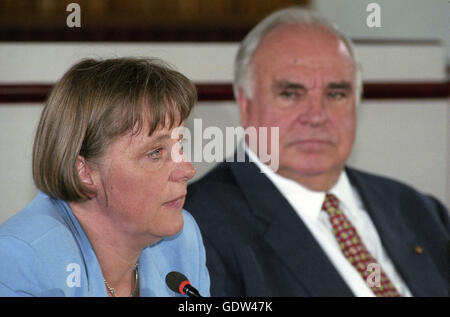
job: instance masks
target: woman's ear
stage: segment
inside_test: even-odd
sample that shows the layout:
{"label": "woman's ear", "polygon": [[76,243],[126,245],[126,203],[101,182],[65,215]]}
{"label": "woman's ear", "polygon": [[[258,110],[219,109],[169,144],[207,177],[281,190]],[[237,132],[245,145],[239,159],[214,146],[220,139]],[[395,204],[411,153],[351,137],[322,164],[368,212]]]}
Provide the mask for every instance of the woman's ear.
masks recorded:
{"label": "woman's ear", "polygon": [[83,184],[84,185],[89,189],[95,189],[94,175],[94,171],[90,165],[87,162],[84,157],[79,155],[77,158],[76,163],[76,168],[80,179]]}

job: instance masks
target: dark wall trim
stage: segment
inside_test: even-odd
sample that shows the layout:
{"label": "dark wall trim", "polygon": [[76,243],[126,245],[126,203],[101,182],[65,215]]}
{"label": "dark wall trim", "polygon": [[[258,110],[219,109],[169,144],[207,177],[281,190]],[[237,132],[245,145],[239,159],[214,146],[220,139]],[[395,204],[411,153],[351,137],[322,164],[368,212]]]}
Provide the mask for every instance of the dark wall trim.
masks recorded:
{"label": "dark wall trim", "polygon": [[[384,83],[364,83],[364,89],[363,98],[368,100],[373,99],[425,99],[448,98],[450,94],[450,82],[435,82],[421,83],[417,82],[409,83],[404,82],[394,83],[382,82]],[[0,84],[0,103],[44,103],[54,84]],[[197,83],[198,97],[199,101],[231,101],[234,99],[231,83]]]}
{"label": "dark wall trim", "polygon": [[[89,42],[93,41],[108,42],[240,42],[248,33],[251,29],[250,27],[230,26],[224,27],[216,26],[190,27],[179,28],[159,27],[119,28],[115,27],[91,28],[87,27],[77,28],[54,28],[32,27],[0,27],[0,42]],[[441,45],[441,41],[437,39],[428,39],[424,38],[410,39],[374,39],[352,38],[352,41],[356,44],[389,44],[418,45]]]}
{"label": "dark wall trim", "polygon": [[[235,27],[215,27],[157,28],[158,27],[149,28],[107,28],[62,28],[58,29],[52,28],[10,28],[0,27],[0,42],[95,42],[234,42],[238,43],[247,35],[251,28]],[[358,44],[389,45],[442,45],[441,40],[420,38],[414,39],[374,39],[352,38],[353,43]]]}
{"label": "dark wall trim", "polygon": [[421,99],[448,98],[450,94],[450,82],[436,82],[420,83],[416,82],[408,83],[401,82],[397,83],[368,83],[364,84],[363,99]]}
{"label": "dark wall trim", "polygon": [[222,28],[218,27],[212,28],[188,28],[183,29],[177,28],[153,28],[149,29],[143,28],[129,29],[107,28],[91,29],[87,28],[71,29],[67,28],[61,29],[50,29],[40,28],[36,29],[30,28],[0,28],[0,42],[79,42],[77,41],[88,42],[96,41],[105,42],[208,42],[238,42],[242,40],[248,32],[249,28]]}

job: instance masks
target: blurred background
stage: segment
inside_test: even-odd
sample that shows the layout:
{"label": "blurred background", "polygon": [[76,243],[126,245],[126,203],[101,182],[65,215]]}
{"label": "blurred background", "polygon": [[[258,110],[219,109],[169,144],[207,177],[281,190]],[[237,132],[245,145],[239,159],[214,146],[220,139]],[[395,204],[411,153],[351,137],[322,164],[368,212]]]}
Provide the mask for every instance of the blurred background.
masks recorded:
{"label": "blurred background", "polygon": [[[358,110],[358,134],[349,165],[374,173],[395,178],[436,197],[450,208],[450,132],[449,75],[450,55],[449,20],[450,6],[447,0],[231,0],[80,0],[76,1],[54,0],[0,0],[0,223],[24,207],[37,192],[31,176],[31,157],[34,134],[45,100],[53,85],[72,64],[85,57],[155,56],[164,59],[190,78],[198,87],[199,101],[185,126],[193,130],[193,120],[201,117],[203,129],[213,125],[222,128],[239,126],[238,110],[233,98],[231,87],[233,62],[239,42],[256,23],[276,9],[296,5],[317,10],[339,26],[341,30],[352,38],[362,64],[364,85],[364,98]],[[70,3],[77,3],[80,8],[80,27],[69,28],[66,21],[71,12],[65,10]],[[370,27],[367,23],[369,3],[379,4],[381,27]],[[197,171],[196,180],[213,167],[216,163],[194,162]],[[224,156],[233,154],[231,149]]]}

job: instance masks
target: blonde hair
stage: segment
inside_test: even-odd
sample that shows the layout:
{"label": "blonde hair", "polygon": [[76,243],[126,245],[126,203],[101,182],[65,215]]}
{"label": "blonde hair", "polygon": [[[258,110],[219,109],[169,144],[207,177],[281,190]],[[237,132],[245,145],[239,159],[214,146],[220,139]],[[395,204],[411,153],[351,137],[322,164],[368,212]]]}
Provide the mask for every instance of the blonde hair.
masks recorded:
{"label": "blonde hair", "polygon": [[104,60],[86,59],[76,64],[70,68],[52,90],[42,113],[35,138],[33,149],[33,176],[36,186],[42,191],[53,197],[69,201],[81,201],[89,199],[88,194],[92,194],[79,179],[76,163],[79,154],[88,161],[101,157],[108,145],[118,137],[129,132],[138,133],[142,128],[144,121],[149,123],[150,136],[156,129],[167,124],[171,127],[181,124],[188,116],[197,99],[196,87],[182,74],[174,70],[161,60],[142,58],[117,58]]}

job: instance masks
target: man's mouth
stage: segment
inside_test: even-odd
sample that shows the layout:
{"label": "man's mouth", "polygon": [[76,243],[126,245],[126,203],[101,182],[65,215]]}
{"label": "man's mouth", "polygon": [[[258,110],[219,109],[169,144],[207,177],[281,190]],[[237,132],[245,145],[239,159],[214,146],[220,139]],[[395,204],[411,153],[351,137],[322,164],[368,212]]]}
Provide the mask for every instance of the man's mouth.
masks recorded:
{"label": "man's mouth", "polygon": [[318,139],[313,138],[309,139],[305,139],[289,142],[291,143],[288,143],[289,148],[290,146],[299,147],[301,150],[306,151],[319,151],[324,149],[332,145],[333,144],[331,141],[323,139]]}

